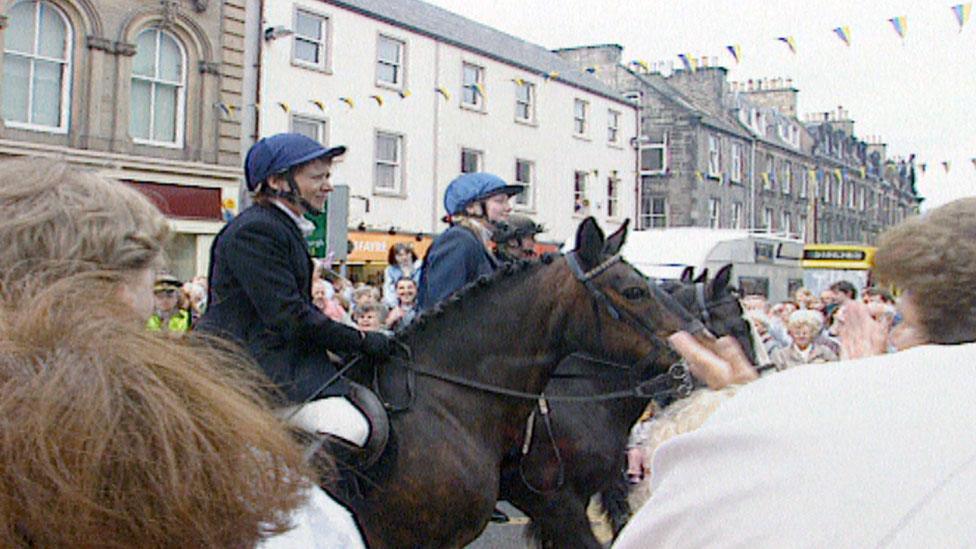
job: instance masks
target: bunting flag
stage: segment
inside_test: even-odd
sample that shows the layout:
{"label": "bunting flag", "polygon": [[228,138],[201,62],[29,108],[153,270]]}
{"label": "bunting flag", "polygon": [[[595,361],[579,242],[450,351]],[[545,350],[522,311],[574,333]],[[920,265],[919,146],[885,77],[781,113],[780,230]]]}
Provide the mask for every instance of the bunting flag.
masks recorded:
{"label": "bunting flag", "polygon": [[920,163],[919,166],[921,173],[924,175],[926,171],[927,167],[927,163]]}
{"label": "bunting flag", "polygon": [[369,97],[376,101],[377,105],[381,108],[383,106],[384,102],[383,98],[379,95],[370,95]]}
{"label": "bunting flag", "polygon": [[888,20],[892,25],[895,31],[903,41],[907,32],[907,16],[896,16],[898,17],[893,17]]}
{"label": "bunting flag", "polygon": [[559,71],[549,71],[551,72],[541,74],[546,78],[547,82],[548,80],[552,80],[558,78],[560,75]]}
{"label": "bunting flag", "polygon": [[519,86],[523,86],[525,83],[524,79],[520,78],[516,78],[512,80],[515,83]]}
{"label": "bunting flag", "polygon": [[325,108],[325,105],[323,101],[318,99],[313,99],[309,101],[320,110],[324,112]]}
{"label": "bunting flag", "polygon": [[968,2],[964,4],[959,4],[951,7],[958,23],[960,32],[962,32],[964,26],[967,22],[970,16],[972,6],[972,2]]}
{"label": "bunting flag", "polygon": [[584,69],[586,73],[594,74],[598,72],[599,70],[597,66],[589,66]]}
{"label": "bunting flag", "polygon": [[484,87],[482,83],[475,83],[473,86],[476,91],[482,96],[480,97],[485,97],[485,91]]}
{"label": "bunting flag", "polygon": [[851,44],[851,34],[850,27],[845,25],[833,29],[833,31],[849,48]]}
{"label": "bunting flag", "polygon": [[726,46],[726,50],[731,54],[737,64],[741,61],[741,46],[738,44],[734,44]]}
{"label": "bunting flag", "polygon": [[704,182],[704,177],[702,172],[696,169],[695,173],[695,177],[697,181],[697,182],[702,183]]}
{"label": "bunting flag", "polygon": [[859,168],[860,176],[862,179],[867,177],[866,168],[865,166],[862,166]]}
{"label": "bunting flag", "polygon": [[841,169],[837,168],[833,172],[838,181],[843,181],[843,173]]}
{"label": "bunting flag", "polygon": [[232,209],[236,208],[236,202],[234,198],[229,197],[222,200],[222,207],[228,209]]}
{"label": "bunting flag", "polygon": [[401,98],[405,98],[409,97],[413,94],[410,90],[405,89],[400,91],[399,90],[398,94]]}
{"label": "bunting flag", "polygon": [[783,42],[788,45],[790,51],[794,54],[796,54],[796,45],[794,37],[791,35],[789,36],[782,36],[777,38],[777,40]]}
{"label": "bunting flag", "polygon": [[951,166],[951,162],[949,161],[942,161],[941,164],[947,174],[950,170]]}
{"label": "bunting flag", "polygon": [[448,92],[444,86],[440,86],[434,89],[439,93],[439,94],[443,96],[445,100],[450,101],[451,97],[450,93]]}
{"label": "bunting flag", "polygon": [[290,107],[288,103],[284,102],[277,102],[277,104],[285,113],[289,113],[290,111]]}
{"label": "bunting flag", "polygon": [[225,116],[232,117],[237,109],[238,108],[233,105],[222,102],[218,102],[217,107],[223,112]]}
{"label": "bunting flag", "polygon": [[353,99],[349,97],[340,97],[339,100],[348,105],[350,109],[351,109],[355,108],[355,104]]}
{"label": "bunting flag", "polygon": [[645,72],[651,72],[650,65],[646,61],[642,60],[633,60],[630,64],[639,68]]}
{"label": "bunting flag", "polygon": [[769,173],[767,172],[760,172],[760,177],[765,187],[767,187],[771,186],[771,182],[770,180]]}
{"label": "bunting flag", "polygon": [[814,185],[817,181],[817,171],[814,169],[809,169],[807,173],[808,173],[808,182]]}
{"label": "bunting flag", "polygon": [[693,73],[697,71],[698,62],[697,58],[689,54],[678,54],[678,56],[684,66],[686,71]]}

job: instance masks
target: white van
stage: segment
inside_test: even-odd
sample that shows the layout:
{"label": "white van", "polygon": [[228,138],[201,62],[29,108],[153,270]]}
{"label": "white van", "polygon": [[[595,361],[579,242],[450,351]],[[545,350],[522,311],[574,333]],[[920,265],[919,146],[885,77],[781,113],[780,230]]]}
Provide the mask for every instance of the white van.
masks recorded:
{"label": "white van", "polygon": [[652,229],[630,232],[621,252],[624,258],[648,276],[663,279],[679,279],[684,269],[689,266],[694,267],[696,276],[706,267],[712,276],[726,264],[732,263],[732,285],[741,288],[744,294],[762,294],[772,303],[789,300],[794,290],[803,285],[803,272],[801,264],[804,243],[800,240],[770,233],[730,229],[712,229],[692,227],[682,228]]}

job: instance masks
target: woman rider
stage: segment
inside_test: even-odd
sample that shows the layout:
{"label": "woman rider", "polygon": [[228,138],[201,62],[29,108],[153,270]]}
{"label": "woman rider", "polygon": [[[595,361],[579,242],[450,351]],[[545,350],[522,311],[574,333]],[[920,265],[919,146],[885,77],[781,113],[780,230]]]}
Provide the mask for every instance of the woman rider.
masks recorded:
{"label": "woman rider", "polygon": [[314,227],[302,214],[320,212],[333,188],[329,181],[333,159],[346,151],[343,146],[328,148],[301,134],[285,133],[262,139],[250,148],[245,161],[246,184],[254,196],[254,204],[231,221],[217,236],[211,250],[209,307],[198,329],[229,336],[244,345],[283,396],[280,413],[293,425],[312,434],[332,434],[363,447],[369,435],[369,422],[346,397],[350,388],[344,378],[333,379],[337,372],[326,352],[362,353],[375,358],[387,357],[391,351],[391,339],[378,332],[365,333],[327,318],[311,301],[312,265],[304,236]]}
{"label": "woman rider", "polygon": [[509,185],[499,177],[488,173],[467,173],[455,178],[446,189],[444,203],[451,226],[435,240],[427,254],[422,268],[418,298],[418,305],[421,310],[428,309],[480,276],[492,273],[499,264],[489,248],[491,237],[497,223],[507,220],[512,208],[509,202],[510,197],[523,191],[524,187],[520,185]]}

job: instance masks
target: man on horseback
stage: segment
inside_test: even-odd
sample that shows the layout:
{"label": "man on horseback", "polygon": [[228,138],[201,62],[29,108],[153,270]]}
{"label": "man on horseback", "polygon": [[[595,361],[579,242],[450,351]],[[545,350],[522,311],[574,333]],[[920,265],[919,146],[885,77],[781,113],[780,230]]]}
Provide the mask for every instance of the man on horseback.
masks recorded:
{"label": "man on horseback", "polygon": [[331,434],[362,447],[368,439],[370,423],[346,397],[350,387],[329,359],[328,352],[361,353],[376,359],[391,355],[392,341],[380,332],[363,332],[333,321],[312,304],[311,293],[313,267],[304,237],[315,227],[302,214],[321,212],[332,189],[330,182],[332,161],[346,152],[344,146],[328,148],[301,134],[285,133],[261,139],[249,150],[245,162],[246,184],[254,196],[254,204],[235,218],[217,235],[211,250],[209,307],[198,329],[233,338],[247,349],[282,396],[280,413],[299,429],[316,435]]}
{"label": "man on horseback", "polygon": [[490,250],[489,243],[497,222],[507,220],[512,209],[508,199],[524,190],[522,185],[509,185],[499,177],[488,173],[466,173],[456,178],[450,183],[445,192],[444,203],[451,226],[435,240],[427,254],[421,273],[418,298],[418,304],[421,310],[429,308],[480,276],[489,274],[497,268],[498,262]]}

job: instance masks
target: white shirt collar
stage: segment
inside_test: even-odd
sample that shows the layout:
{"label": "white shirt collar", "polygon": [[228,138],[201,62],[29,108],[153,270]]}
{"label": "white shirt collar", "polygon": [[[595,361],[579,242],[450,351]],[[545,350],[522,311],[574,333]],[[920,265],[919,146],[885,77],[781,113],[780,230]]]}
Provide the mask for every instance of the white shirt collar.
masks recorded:
{"label": "white shirt collar", "polygon": [[305,238],[309,236],[315,231],[315,224],[307,219],[303,216],[297,215],[289,208],[278,199],[273,200],[274,205],[286,213],[295,223]]}

